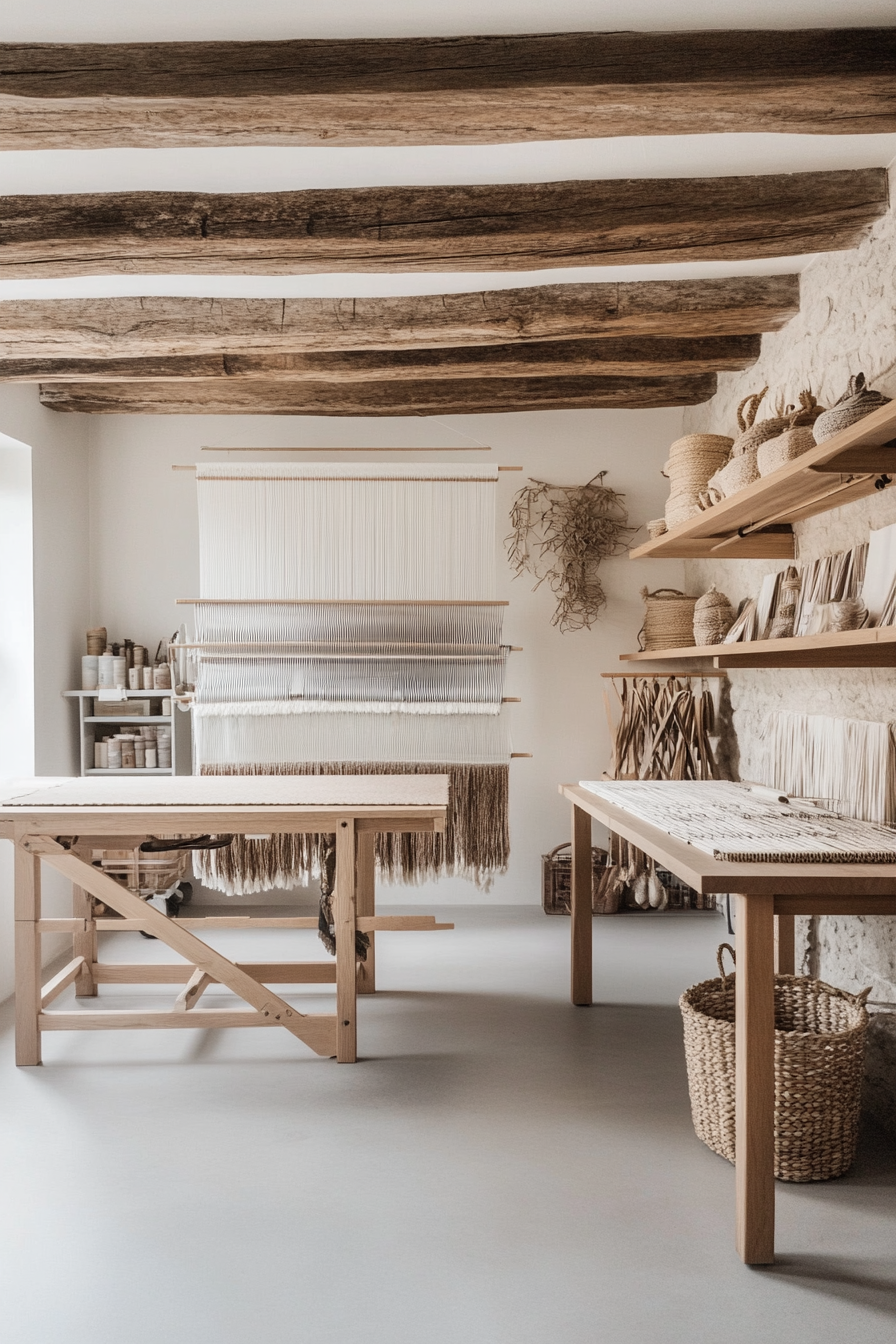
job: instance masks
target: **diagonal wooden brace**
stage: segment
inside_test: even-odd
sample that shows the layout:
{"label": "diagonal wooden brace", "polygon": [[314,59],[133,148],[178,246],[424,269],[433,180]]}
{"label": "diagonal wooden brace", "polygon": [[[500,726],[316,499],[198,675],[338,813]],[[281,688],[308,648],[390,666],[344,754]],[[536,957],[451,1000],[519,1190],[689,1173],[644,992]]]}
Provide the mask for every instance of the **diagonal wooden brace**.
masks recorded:
{"label": "diagonal wooden brace", "polygon": [[128,918],[140,920],[145,929],[216,981],[226,986],[266,1017],[279,1022],[320,1056],[336,1055],[336,1020],[334,1016],[301,1014],[268,988],[252,978],[229,960],[101,871],[46,836],[26,836],[20,842],[23,848],[37,856],[82,888]]}

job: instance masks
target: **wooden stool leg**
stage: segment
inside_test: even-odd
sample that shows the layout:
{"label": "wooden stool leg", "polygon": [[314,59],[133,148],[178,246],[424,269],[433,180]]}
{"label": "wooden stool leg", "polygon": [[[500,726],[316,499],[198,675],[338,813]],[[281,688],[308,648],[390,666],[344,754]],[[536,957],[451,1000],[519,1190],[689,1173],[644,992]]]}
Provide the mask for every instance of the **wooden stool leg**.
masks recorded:
{"label": "wooden stool leg", "polygon": [[[356,897],[357,915],[362,916],[375,916],[375,859],[376,833],[372,831],[359,831],[357,838],[357,888]],[[361,994],[374,994],[376,989],[375,945],[375,932],[371,931],[369,935],[369,945],[366,961],[358,963],[358,973],[357,992]]]}
{"label": "wooden stool leg", "polygon": [[774,1262],[774,1227],[775,1205],[774,1174],[774,896],[737,896],[736,1051],[736,1142],[737,1250],[746,1264],[769,1264]]}
{"label": "wooden stool leg", "polygon": [[786,975],[795,975],[795,915],[775,915],[775,968],[777,974]]}
{"label": "wooden stool leg", "polygon": [[84,956],[85,964],[74,983],[76,996],[81,997],[95,997],[98,993],[98,988],[91,969],[97,959],[97,938],[92,899],[82,887],[72,884],[72,898],[73,917],[86,920],[86,931],[73,934],[73,956]]}
{"label": "wooden stool leg", "polygon": [[357,1057],[356,999],[357,991],[356,953],[355,949],[356,925],[355,890],[356,857],[355,828],[354,821],[341,821],[336,832],[336,886],[334,902],[334,913],[336,946],[337,1062],[355,1062]]}
{"label": "wooden stool leg", "polygon": [[571,935],[571,1002],[579,1006],[591,1005],[592,1000],[592,828],[590,815],[573,804],[572,811]]}
{"label": "wooden stool leg", "polygon": [[17,1066],[35,1066],[41,1064],[41,1044],[38,1018],[41,1008],[41,948],[37,922],[40,918],[40,860],[17,844],[15,848],[15,1053]]}

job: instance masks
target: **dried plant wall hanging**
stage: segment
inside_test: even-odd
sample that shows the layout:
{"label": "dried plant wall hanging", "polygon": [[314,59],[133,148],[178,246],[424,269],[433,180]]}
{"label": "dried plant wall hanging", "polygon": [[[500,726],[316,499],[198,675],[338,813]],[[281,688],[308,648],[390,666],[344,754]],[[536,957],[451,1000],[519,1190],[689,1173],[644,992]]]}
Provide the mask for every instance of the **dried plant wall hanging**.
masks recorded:
{"label": "dried plant wall hanging", "polygon": [[558,601],[552,621],[562,632],[591,628],[607,601],[599,574],[600,562],[625,550],[628,539],[637,529],[629,526],[623,495],[603,485],[604,471],[582,486],[559,486],[532,479],[515,497],[511,511],[512,530],[505,541],[510,561],[517,577],[527,572],[536,575],[535,590],[546,580]]}

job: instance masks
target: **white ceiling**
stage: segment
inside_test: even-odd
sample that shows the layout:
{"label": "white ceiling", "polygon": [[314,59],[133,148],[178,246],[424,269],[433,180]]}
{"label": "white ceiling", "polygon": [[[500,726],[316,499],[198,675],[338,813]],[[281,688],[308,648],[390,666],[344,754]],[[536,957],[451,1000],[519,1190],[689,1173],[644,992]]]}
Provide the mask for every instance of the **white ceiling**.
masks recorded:
{"label": "white ceiling", "polygon": [[[251,148],[0,152],[0,195],[150,190],[263,191],[386,185],[420,185],[771,173],[888,165],[896,159],[896,136],[808,136],[747,134],[604,139],[486,146],[347,148]],[[893,0],[754,0],[748,10],[732,0],[557,0],[547,7],[542,0],[396,0],[373,7],[368,0],[332,0],[324,7],[306,0],[190,0],[77,0],[3,0],[0,41],[84,41],[389,36],[582,30],[794,27],[892,24],[896,18]],[[105,276],[60,280],[0,281],[0,298],[165,294],[268,296],[426,293],[525,286],[540,283],[773,273],[803,269],[811,257],[755,262],[566,269],[536,272],[328,275],[278,277],[202,276]]]}

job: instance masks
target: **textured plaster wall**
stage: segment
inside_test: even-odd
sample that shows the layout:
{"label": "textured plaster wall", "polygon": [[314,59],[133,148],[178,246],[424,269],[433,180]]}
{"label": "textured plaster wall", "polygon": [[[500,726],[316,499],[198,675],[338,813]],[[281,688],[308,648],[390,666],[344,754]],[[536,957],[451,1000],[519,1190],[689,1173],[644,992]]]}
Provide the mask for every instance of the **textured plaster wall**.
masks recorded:
{"label": "textured plaster wall", "polygon": [[[862,369],[873,387],[896,399],[896,214],[892,209],[857,250],[820,257],[803,274],[800,314],[781,331],[764,337],[760,362],[744,374],[720,375],[717,397],[684,413],[684,432],[736,433],[736,406],[747,393],[769,385],[771,397],[780,392],[794,403],[800,390],[809,386],[823,405],[829,406],[844,391],[849,375]],[[878,1119],[896,1132],[896,919],[870,918],[801,920],[800,943],[804,970],[851,991],[870,985],[875,1007],[869,1046],[866,1101]],[[731,724],[731,759],[741,778],[761,780],[758,728],[767,714],[777,709],[896,721],[896,667],[883,669],[749,670],[730,672]],[[869,528],[896,522],[896,485],[881,494],[795,525],[799,559],[811,559],[867,540]],[[764,574],[784,567],[780,562],[750,561],[698,562],[687,564],[688,591],[699,593],[714,583],[734,601],[756,594]],[[896,197],[891,174],[891,199]]]}

